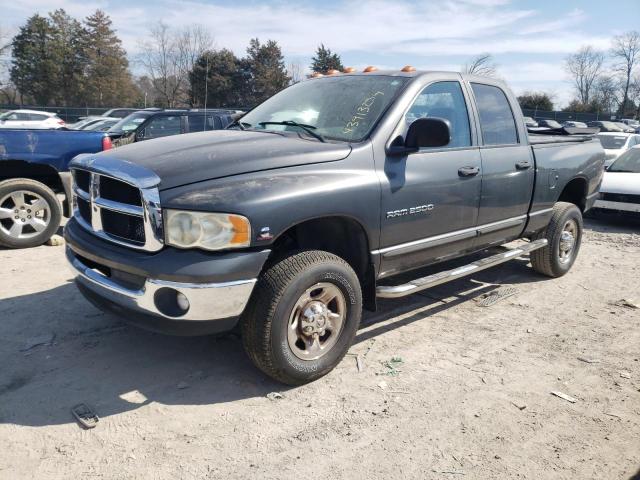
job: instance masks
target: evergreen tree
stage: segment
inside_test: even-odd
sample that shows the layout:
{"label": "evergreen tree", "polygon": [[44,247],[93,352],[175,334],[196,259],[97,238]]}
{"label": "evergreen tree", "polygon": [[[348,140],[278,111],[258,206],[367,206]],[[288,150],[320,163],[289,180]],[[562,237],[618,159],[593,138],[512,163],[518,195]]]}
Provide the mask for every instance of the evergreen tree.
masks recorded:
{"label": "evergreen tree", "polygon": [[286,87],[290,83],[281,49],[275,40],[268,40],[265,44],[261,44],[257,38],[251,40],[247,52],[247,56],[241,66],[249,73],[250,77],[248,92],[246,99],[246,104],[253,106],[260,103]]}
{"label": "evergreen tree", "polygon": [[207,51],[200,56],[189,74],[190,88],[190,95],[198,107],[203,107],[205,103],[205,91],[206,93],[206,105],[211,108],[239,107],[242,102],[242,97],[245,90],[241,61],[228,49],[213,51]]}
{"label": "evergreen tree", "polygon": [[86,85],[86,101],[90,104],[96,106],[113,106],[126,105],[138,96],[128,68],[128,61],[124,50],[121,45],[121,41],[111,27],[112,23],[111,19],[102,10],[96,10],[96,12],[85,20],[86,28],[89,40],[87,44],[87,53],[88,63]]}
{"label": "evergreen tree", "polygon": [[342,71],[344,68],[340,56],[324,46],[322,43],[317,49],[316,56],[312,57],[311,70],[314,72],[325,74],[330,70],[337,70]]}
{"label": "evergreen tree", "polygon": [[52,29],[52,51],[56,62],[57,70],[55,77],[51,79],[56,104],[66,106],[82,104],[85,82],[85,71],[88,65],[87,50],[88,40],[88,32],[79,21],[71,17],[61,8],[50,14],[50,22]]}
{"label": "evergreen tree", "polygon": [[54,31],[48,19],[37,14],[29,18],[26,23],[19,31],[13,40],[13,58],[10,74],[11,80],[20,92],[22,101],[24,101],[24,96],[28,96],[39,105],[48,105],[54,96],[54,89],[52,83],[55,79],[59,70],[54,49],[52,48]]}

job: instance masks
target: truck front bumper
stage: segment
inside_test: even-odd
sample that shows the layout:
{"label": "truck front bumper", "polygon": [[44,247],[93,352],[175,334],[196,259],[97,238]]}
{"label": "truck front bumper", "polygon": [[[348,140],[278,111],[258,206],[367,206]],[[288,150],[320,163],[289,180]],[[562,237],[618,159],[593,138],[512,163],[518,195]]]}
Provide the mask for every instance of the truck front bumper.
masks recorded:
{"label": "truck front bumper", "polygon": [[[176,335],[205,335],[231,330],[236,325],[250,298],[260,270],[268,255],[268,251],[245,253],[253,260],[251,268],[247,268],[247,260],[241,256],[211,255],[201,252],[185,256],[183,252],[168,248],[155,255],[150,269],[149,256],[140,256],[129,250],[131,264],[125,266],[113,260],[108,253],[115,248],[121,254],[126,255],[128,249],[107,244],[102,240],[91,236],[72,220],[65,229],[65,237],[67,241],[66,256],[79,289],[86,298],[99,308],[116,314],[128,322],[153,331]],[[175,254],[181,257],[184,263],[177,280],[169,277],[177,272],[166,271],[161,277],[140,271],[141,267],[157,272],[158,265],[173,265],[171,259]],[[249,278],[237,278],[238,272],[228,271],[224,273],[218,270],[238,263],[242,265],[241,274],[247,274],[246,270],[255,270]],[[202,276],[207,269],[202,267],[203,254],[207,265],[215,271],[215,281],[203,281]],[[190,262],[195,275],[191,279],[189,273]],[[84,242],[91,241],[93,248],[88,249]]]}

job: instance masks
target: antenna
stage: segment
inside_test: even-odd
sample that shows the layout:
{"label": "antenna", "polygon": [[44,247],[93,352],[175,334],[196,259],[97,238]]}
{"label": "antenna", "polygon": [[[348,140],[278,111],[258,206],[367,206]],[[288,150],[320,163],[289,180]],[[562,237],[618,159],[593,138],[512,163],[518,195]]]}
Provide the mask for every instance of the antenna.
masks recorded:
{"label": "antenna", "polygon": [[205,84],[205,89],[204,108],[203,131],[206,131],[207,115],[207,108],[208,86],[208,68],[209,70],[208,54],[206,57]]}

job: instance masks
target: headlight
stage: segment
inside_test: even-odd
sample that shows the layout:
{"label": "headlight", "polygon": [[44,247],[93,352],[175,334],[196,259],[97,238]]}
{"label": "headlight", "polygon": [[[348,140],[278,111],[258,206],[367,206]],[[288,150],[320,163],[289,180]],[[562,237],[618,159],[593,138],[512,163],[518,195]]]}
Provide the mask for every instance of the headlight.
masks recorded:
{"label": "headlight", "polygon": [[239,215],[202,212],[195,212],[175,210],[164,210],[165,220],[166,244],[181,248],[200,248],[208,250],[218,250],[245,247],[250,245],[251,231],[250,224],[247,218]]}

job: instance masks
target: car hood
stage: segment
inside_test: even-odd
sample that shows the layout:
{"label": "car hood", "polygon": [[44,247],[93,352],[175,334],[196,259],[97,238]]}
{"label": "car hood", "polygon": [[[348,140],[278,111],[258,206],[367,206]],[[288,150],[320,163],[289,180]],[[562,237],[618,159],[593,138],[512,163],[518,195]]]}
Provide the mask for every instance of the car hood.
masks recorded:
{"label": "car hood", "polygon": [[161,178],[160,189],[163,190],[201,181],[252,172],[308,164],[334,161],[346,158],[352,152],[349,144],[324,143],[314,140],[309,140],[296,135],[234,130],[222,130],[179,135],[144,141],[120,147],[98,154],[103,159],[110,158],[139,165],[156,173]]}
{"label": "car hood", "polygon": [[640,173],[614,172],[605,172],[600,191],[607,193],[634,194],[640,194]]}

